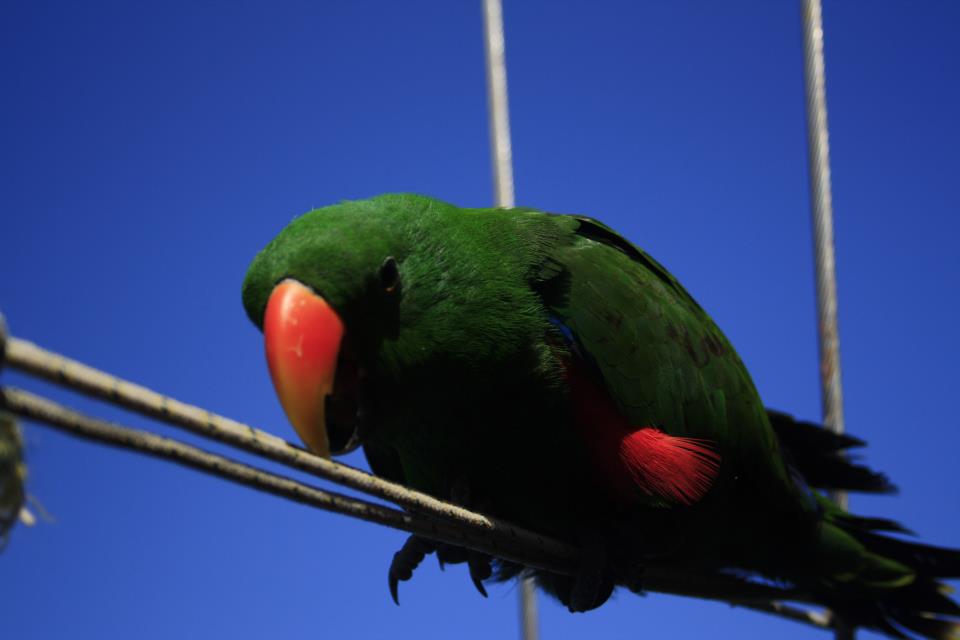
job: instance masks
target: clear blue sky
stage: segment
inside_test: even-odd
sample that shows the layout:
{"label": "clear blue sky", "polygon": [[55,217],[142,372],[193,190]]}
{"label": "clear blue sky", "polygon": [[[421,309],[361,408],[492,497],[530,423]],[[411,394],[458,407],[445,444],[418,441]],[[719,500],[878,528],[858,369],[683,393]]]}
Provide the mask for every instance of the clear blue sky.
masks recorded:
{"label": "clear blue sky", "polygon": [[[0,307],[15,334],[173,395],[292,438],[269,383],[260,338],[240,307],[240,283],[249,260],[292,217],[318,205],[390,191],[416,191],[474,207],[491,202],[480,1],[436,2],[112,2],[5,2],[0,23],[0,208]],[[768,405],[814,420],[819,413],[798,2],[725,2],[509,2],[505,11],[518,204],[599,217],[651,252],[681,279],[737,345]],[[28,424],[29,487],[57,521],[16,531],[0,562],[3,632],[14,638],[511,638],[516,634],[516,588],[495,586],[486,602],[474,593],[462,566],[441,572],[428,561],[394,607],[386,587],[386,566],[404,535],[271,498],[165,463],[98,447]],[[865,458],[900,484],[901,496],[852,500],[855,511],[901,519],[931,542],[960,545],[956,363],[960,360],[959,213],[960,5],[954,2],[831,2],[825,7],[826,51],[836,214],[841,328],[848,428],[872,442]],[[813,630],[719,604],[623,594],[597,612],[574,616],[541,599],[543,638],[734,637],[826,638]],[[35,384],[83,409],[116,416],[99,405]],[[25,383],[6,371],[3,382]]]}

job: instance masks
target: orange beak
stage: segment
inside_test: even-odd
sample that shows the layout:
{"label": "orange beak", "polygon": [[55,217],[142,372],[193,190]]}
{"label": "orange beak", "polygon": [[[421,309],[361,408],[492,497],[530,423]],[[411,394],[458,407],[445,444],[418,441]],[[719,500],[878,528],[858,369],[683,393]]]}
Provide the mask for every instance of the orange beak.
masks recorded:
{"label": "orange beak", "polygon": [[326,425],[325,407],[326,399],[333,389],[339,352],[344,333],[344,325],[338,315],[323,298],[296,280],[286,279],[275,287],[266,306],[264,321],[264,332],[267,362],[274,386],[286,415],[307,447],[316,454],[327,458],[331,457]]}

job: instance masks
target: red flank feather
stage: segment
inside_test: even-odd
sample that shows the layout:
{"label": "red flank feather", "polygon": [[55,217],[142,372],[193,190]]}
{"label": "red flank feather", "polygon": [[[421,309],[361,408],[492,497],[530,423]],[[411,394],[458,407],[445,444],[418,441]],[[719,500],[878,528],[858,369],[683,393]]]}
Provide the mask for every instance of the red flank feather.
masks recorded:
{"label": "red flank feather", "polygon": [[720,456],[704,440],[671,436],[655,428],[645,427],[628,435],[620,441],[619,457],[638,487],[645,492],[661,496],[673,501],[688,505],[695,503],[701,499],[709,489],[719,470]]}

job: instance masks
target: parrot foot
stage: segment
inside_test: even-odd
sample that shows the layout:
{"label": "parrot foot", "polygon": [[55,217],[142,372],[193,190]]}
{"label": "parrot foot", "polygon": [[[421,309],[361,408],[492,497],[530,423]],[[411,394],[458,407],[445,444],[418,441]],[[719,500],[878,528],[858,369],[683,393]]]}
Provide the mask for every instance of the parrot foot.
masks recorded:
{"label": "parrot foot", "polygon": [[[484,597],[489,596],[482,582],[492,576],[492,557],[474,550],[443,543],[439,543],[417,535],[411,535],[400,550],[395,553],[388,572],[388,583],[391,595],[395,603],[399,605],[398,589],[400,581],[409,581],[416,569],[426,556],[435,552],[442,570],[446,564],[467,563],[471,579],[478,592]],[[466,482],[462,481],[453,486],[452,499],[454,503],[463,506],[470,502],[470,495]]]}
{"label": "parrot foot", "polygon": [[406,541],[399,551],[395,553],[388,572],[388,583],[391,595],[395,603],[399,606],[398,585],[400,581],[407,581],[411,579],[414,571],[428,554],[437,550],[437,542],[415,535],[411,535]]}
{"label": "parrot foot", "polygon": [[388,583],[392,599],[399,605],[398,591],[399,581],[410,581],[415,570],[427,555],[435,552],[441,569],[444,570],[446,564],[456,564],[467,563],[470,577],[474,586],[483,597],[489,596],[482,582],[492,576],[492,560],[490,556],[470,549],[437,542],[412,534],[399,551],[395,553],[388,572]]}
{"label": "parrot foot", "polygon": [[597,608],[606,602],[612,594],[615,584],[608,571],[606,548],[601,539],[592,536],[582,547],[581,562],[578,573],[575,577],[568,596],[564,602],[570,612],[584,612]]}

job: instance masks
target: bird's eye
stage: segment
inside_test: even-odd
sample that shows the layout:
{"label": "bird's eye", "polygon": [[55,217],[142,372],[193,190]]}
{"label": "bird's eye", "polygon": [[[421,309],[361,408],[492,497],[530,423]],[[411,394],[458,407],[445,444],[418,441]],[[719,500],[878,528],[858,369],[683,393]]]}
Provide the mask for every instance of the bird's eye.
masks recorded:
{"label": "bird's eye", "polygon": [[395,293],[399,289],[400,281],[400,276],[398,264],[396,260],[393,256],[388,256],[383,262],[380,267],[379,272],[380,283],[384,291],[391,294]]}

